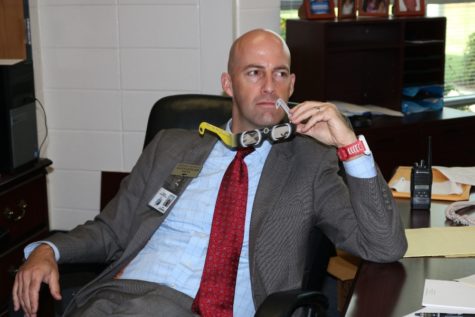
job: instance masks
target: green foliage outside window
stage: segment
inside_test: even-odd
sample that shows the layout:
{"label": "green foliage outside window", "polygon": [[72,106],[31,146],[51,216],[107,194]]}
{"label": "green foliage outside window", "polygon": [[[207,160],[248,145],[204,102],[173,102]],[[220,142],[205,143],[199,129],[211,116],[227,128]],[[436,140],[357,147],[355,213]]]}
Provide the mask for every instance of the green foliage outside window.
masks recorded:
{"label": "green foliage outside window", "polygon": [[471,33],[468,38],[467,43],[464,54],[465,72],[465,79],[466,85],[475,88],[475,33]]}

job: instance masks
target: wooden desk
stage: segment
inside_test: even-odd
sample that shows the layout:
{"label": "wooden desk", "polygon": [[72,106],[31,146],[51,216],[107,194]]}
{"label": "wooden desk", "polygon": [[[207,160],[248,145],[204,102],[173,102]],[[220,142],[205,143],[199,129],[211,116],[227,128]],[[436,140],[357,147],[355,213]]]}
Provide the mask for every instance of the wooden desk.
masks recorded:
{"label": "wooden desk", "polygon": [[467,112],[445,107],[442,111],[422,113],[401,117],[373,116],[372,125],[365,127],[355,127],[356,133],[364,135],[373,153],[374,157],[386,180],[389,180],[398,166],[411,166],[422,159],[427,157],[427,149],[428,137],[431,136],[433,165],[448,166],[473,166],[475,159],[475,147],[467,146],[467,140],[475,139],[475,113]]}
{"label": "wooden desk", "polygon": [[[426,257],[424,258],[407,258],[395,263],[382,264],[363,262],[360,267],[353,288],[353,292],[348,304],[345,316],[364,317],[370,316],[395,317],[400,317],[422,308],[422,297],[425,278],[449,280],[475,274],[475,258],[446,258]],[[451,226],[451,222],[446,220],[445,215],[446,202],[432,202],[430,211],[410,211],[409,199],[397,199],[398,204],[404,224],[406,228]],[[471,200],[475,200],[475,193],[471,193]]]}
{"label": "wooden desk", "polygon": [[16,270],[22,263],[24,247],[31,242],[39,240],[47,236],[49,232],[47,194],[47,183],[46,178],[47,168],[52,162],[48,159],[41,159],[35,164],[12,173],[4,173],[0,174],[0,316],[7,316],[7,310],[8,302],[11,292]]}

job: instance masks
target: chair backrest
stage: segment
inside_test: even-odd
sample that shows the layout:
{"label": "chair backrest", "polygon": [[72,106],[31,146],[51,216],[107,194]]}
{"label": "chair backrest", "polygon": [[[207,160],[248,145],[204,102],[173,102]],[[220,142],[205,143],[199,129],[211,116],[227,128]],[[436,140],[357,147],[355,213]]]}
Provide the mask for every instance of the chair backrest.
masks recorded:
{"label": "chair backrest", "polygon": [[[148,120],[144,143],[144,148],[161,129],[175,128],[192,129],[198,129],[199,124],[204,121],[218,126],[224,124],[231,116],[232,101],[230,97],[216,95],[194,94],[182,94],[180,95],[172,95],[164,97],[155,102],[150,112]],[[101,174],[101,186],[100,209],[102,210],[107,204],[116,194],[120,186],[121,180],[130,173],[103,171]]]}
{"label": "chair backrest", "polygon": [[173,95],[161,98],[153,106],[149,116],[145,138],[144,147],[150,142],[159,130],[170,128],[197,129],[200,123],[204,121],[217,126],[224,124],[231,116],[232,98],[223,96],[199,94],[183,94],[181,95]]}

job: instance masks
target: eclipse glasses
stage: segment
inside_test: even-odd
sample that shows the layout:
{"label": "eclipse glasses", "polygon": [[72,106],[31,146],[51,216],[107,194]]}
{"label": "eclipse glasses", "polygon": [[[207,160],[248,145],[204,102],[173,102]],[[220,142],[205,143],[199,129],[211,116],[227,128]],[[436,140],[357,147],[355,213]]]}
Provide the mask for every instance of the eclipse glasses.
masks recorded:
{"label": "eclipse glasses", "polygon": [[[199,127],[200,136],[204,134],[206,130],[214,133],[228,146],[232,148],[243,147],[256,147],[261,145],[264,140],[269,140],[273,142],[277,142],[285,140],[293,136],[296,130],[296,126],[291,123],[283,123],[268,127],[246,131],[236,134],[231,133],[206,122],[202,122]],[[276,108],[281,107],[289,115],[289,109],[286,103],[281,99],[276,100]]]}

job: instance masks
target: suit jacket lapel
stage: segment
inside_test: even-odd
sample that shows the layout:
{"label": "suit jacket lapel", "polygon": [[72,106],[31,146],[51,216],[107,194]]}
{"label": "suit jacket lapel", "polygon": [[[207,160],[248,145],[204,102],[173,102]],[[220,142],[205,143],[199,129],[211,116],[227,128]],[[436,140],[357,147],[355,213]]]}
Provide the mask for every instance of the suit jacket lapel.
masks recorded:
{"label": "suit jacket lapel", "polygon": [[286,181],[290,174],[291,170],[289,167],[292,159],[290,150],[291,142],[287,142],[273,145],[264,166],[255,197],[251,219],[249,238],[249,251],[250,269],[253,288],[254,300],[260,302],[259,298],[264,295],[264,287],[255,271],[256,267],[256,262],[255,251],[260,229],[264,224],[267,216],[274,208],[278,197],[280,197],[285,187]]}
{"label": "suit jacket lapel", "polygon": [[[155,231],[162,223],[172,208],[170,208],[165,215],[160,215],[158,212],[152,211],[145,216],[138,229],[119,260],[115,262],[105,270],[95,279],[79,291],[75,299],[76,305],[82,305],[87,299],[89,294],[94,291],[98,280],[112,278],[116,273],[130,262],[145,245]],[[187,150],[180,159],[179,157],[175,163],[185,162],[202,166],[209,155],[217,139],[209,135],[205,135],[201,138],[197,138],[188,151]],[[187,178],[180,194],[192,180]],[[158,184],[157,190],[164,184]]]}
{"label": "suit jacket lapel", "polygon": [[[197,138],[188,151],[186,151],[177,163],[187,163],[202,166],[216,143],[216,138],[209,135],[205,135],[201,138]],[[129,245],[130,246],[125,250],[136,254],[138,250],[142,249],[145,244],[155,231],[161,224],[173,208],[172,205],[163,216],[157,217],[152,217],[142,223],[136,235]],[[181,187],[181,191],[176,195],[180,196],[192,180],[192,178],[185,178],[184,182],[184,186]],[[164,184],[160,184],[157,188],[160,188]],[[124,251],[124,256],[126,255]],[[176,203],[176,199],[174,203]]]}

